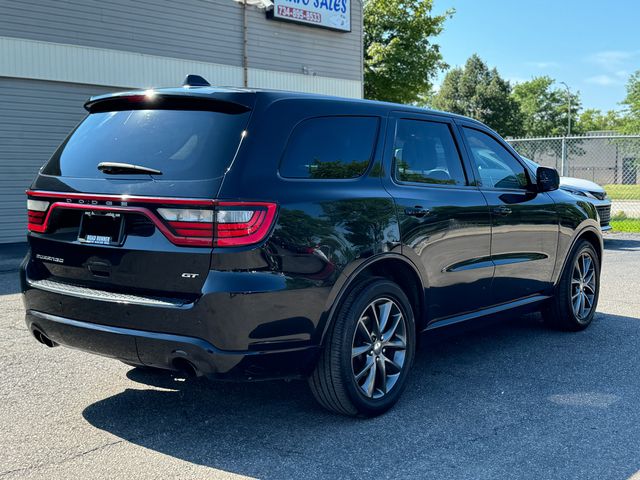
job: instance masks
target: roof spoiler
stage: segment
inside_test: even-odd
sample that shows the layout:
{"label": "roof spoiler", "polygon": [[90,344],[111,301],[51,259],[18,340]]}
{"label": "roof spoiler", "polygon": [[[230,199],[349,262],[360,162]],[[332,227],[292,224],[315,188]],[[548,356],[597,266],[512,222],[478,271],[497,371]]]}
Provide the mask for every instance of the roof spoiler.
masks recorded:
{"label": "roof spoiler", "polygon": [[145,91],[126,92],[92,97],[84,104],[84,108],[91,113],[127,110],[188,110],[211,111],[232,114],[240,114],[250,111],[251,107],[238,102],[234,99],[215,96],[215,92],[201,92],[195,93],[186,88],[184,92],[171,91],[167,92],[149,90]]}

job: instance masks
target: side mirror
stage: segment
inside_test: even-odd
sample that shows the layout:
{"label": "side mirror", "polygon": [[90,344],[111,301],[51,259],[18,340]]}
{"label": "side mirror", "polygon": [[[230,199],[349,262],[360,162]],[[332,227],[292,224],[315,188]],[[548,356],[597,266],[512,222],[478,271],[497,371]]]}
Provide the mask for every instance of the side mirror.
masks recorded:
{"label": "side mirror", "polygon": [[556,169],[545,167],[538,167],[536,174],[537,184],[539,192],[546,192],[553,191],[558,189],[560,185],[560,177]]}

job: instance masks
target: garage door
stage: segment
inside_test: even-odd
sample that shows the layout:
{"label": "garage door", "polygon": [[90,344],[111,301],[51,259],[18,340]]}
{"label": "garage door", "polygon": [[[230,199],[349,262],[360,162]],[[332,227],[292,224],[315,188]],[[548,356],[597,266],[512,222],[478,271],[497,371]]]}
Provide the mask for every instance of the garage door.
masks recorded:
{"label": "garage door", "polygon": [[92,86],[32,80],[0,78],[0,243],[25,242],[26,222],[26,202],[24,192],[30,184],[38,170],[48,159],[57,147],[86,113],[82,105],[88,97],[108,92],[115,89]]}

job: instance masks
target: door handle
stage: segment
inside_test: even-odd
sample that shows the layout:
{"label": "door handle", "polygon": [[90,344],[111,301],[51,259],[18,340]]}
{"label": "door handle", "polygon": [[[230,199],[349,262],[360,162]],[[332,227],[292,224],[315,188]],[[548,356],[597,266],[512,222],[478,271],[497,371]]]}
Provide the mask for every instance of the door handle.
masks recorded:
{"label": "door handle", "polygon": [[412,208],[405,208],[405,214],[409,216],[412,216],[420,218],[424,217],[430,214],[430,210],[424,208],[420,206],[416,206]]}
{"label": "door handle", "polygon": [[512,213],[512,209],[506,206],[502,205],[501,206],[494,207],[492,211],[495,215],[502,216],[506,216]]}

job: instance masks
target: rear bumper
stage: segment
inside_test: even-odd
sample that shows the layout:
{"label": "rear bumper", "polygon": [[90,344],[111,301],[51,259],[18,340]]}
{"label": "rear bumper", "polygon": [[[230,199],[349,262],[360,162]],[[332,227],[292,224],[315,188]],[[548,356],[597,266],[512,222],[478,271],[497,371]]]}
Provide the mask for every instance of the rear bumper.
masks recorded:
{"label": "rear bumper", "polygon": [[172,370],[176,370],[183,366],[185,361],[192,365],[198,375],[221,379],[252,380],[303,376],[309,373],[316,361],[318,353],[318,347],[305,347],[286,350],[262,351],[222,351],[203,339],[180,335],[145,331],[98,324],[70,319],[33,310],[27,310],[26,321],[29,330],[34,334],[43,334],[51,341],[57,344],[124,361],[130,363]]}
{"label": "rear bumper", "polygon": [[174,370],[178,359],[186,360],[193,365],[199,374],[222,379],[245,380],[302,377],[311,373],[318,358],[320,323],[328,291],[327,287],[292,288],[286,276],[269,272],[242,272],[210,271],[199,298],[186,303],[174,298],[150,297],[131,291],[117,292],[60,283],[53,278],[38,280],[28,254],[20,272],[27,327],[33,332],[40,332],[57,344],[137,364]]}

